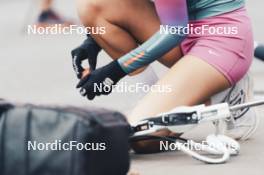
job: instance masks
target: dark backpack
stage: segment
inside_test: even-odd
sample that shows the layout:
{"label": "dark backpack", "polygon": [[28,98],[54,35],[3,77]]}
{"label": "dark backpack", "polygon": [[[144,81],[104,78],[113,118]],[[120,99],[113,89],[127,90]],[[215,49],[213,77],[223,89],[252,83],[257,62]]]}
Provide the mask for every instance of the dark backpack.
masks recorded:
{"label": "dark backpack", "polygon": [[[128,123],[123,115],[117,112],[110,111],[103,109],[91,109],[71,107],[55,107],[28,105],[15,105],[9,104],[0,100],[0,175],[124,175],[128,172],[130,160],[129,159],[129,143],[128,143],[130,128]],[[77,147],[71,147],[70,142],[80,146],[78,150]],[[67,145],[69,150],[65,150]]]}

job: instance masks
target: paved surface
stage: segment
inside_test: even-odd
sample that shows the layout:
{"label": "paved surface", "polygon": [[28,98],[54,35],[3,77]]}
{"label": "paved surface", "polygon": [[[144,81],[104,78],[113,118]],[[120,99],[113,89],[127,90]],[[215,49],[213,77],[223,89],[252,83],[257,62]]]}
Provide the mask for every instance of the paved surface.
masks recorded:
{"label": "paved surface", "polygon": [[[87,106],[99,106],[128,112],[145,93],[131,94],[125,94],[115,93],[110,96],[99,98],[92,102],[82,99],[76,91],[74,87],[77,81],[72,72],[70,56],[69,51],[79,43],[81,43],[83,36],[73,35],[68,36],[60,35],[49,36],[27,35],[24,30],[25,24],[33,23],[37,13],[37,7],[34,0],[0,0],[0,62],[0,96],[14,101],[40,103],[67,104]],[[159,175],[164,174],[168,175],[181,174],[192,174],[196,173],[203,174],[216,174],[231,173],[243,175],[262,175],[264,170],[263,164],[264,160],[264,152],[262,148],[264,144],[263,133],[264,135],[264,123],[262,122],[259,130],[252,140],[242,144],[242,150],[241,155],[232,159],[228,164],[222,165],[204,165],[179,152],[142,156],[133,156],[132,168],[137,170],[143,175]],[[249,13],[252,18],[256,40],[264,42],[264,38],[263,31],[264,27],[262,9],[263,11],[264,1],[252,0],[247,2]],[[256,60],[252,68],[252,73],[254,77],[258,95],[262,95],[264,88],[263,78],[264,72],[264,64]],[[55,3],[64,5],[56,5],[61,12],[77,22],[77,17],[73,0],[72,2],[59,0]],[[161,75],[167,70],[161,66],[154,63],[155,70]],[[105,53],[101,53],[99,65],[109,61],[108,57]],[[131,79],[125,79],[130,83],[134,83],[140,79],[145,82],[144,76]],[[199,131],[194,135],[200,135]]]}

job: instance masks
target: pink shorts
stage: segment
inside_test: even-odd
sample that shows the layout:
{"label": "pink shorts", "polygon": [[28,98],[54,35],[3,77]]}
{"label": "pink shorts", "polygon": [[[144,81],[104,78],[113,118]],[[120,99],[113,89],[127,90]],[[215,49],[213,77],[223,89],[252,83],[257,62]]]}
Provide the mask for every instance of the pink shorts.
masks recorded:
{"label": "pink shorts", "polygon": [[181,43],[181,50],[184,55],[191,55],[199,58],[203,60],[215,68],[225,76],[229,81],[233,85],[241,79],[247,72],[252,62],[253,56],[253,37],[251,25],[251,22],[244,7],[240,9],[220,15],[200,20],[190,22],[190,28],[197,30],[189,34],[187,38]]}

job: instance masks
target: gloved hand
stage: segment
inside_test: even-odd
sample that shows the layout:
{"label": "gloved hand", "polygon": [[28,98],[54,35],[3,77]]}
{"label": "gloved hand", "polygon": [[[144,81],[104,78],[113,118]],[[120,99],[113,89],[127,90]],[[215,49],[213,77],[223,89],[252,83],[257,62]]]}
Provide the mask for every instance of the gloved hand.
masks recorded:
{"label": "gloved hand", "polygon": [[124,77],[127,73],[123,71],[118,62],[119,61],[114,61],[109,64],[100,68],[97,69],[91,72],[83,78],[81,79],[76,88],[80,88],[80,92],[82,96],[87,96],[88,99],[91,100],[95,98],[95,96],[103,95],[107,95],[111,93],[113,87],[120,79]]}
{"label": "gloved hand", "polygon": [[71,51],[72,58],[72,62],[74,70],[76,74],[79,79],[82,77],[82,73],[84,70],[84,68],[82,66],[82,61],[86,60],[87,58],[90,68],[90,70],[95,70],[97,62],[97,58],[99,51],[100,53],[101,48],[93,39],[92,37],[88,35],[88,37],[80,46],[75,49]]}

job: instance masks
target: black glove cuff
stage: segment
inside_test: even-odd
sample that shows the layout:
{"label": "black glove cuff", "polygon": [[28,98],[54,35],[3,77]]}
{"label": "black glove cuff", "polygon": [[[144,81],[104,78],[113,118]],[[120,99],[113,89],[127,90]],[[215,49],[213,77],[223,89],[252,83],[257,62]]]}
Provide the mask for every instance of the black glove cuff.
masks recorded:
{"label": "black glove cuff", "polygon": [[116,60],[114,61],[113,61],[109,64],[107,65],[108,69],[109,70],[111,71],[111,75],[113,76],[109,77],[116,82],[118,81],[122,78],[126,76],[127,74],[121,67],[117,60]]}

